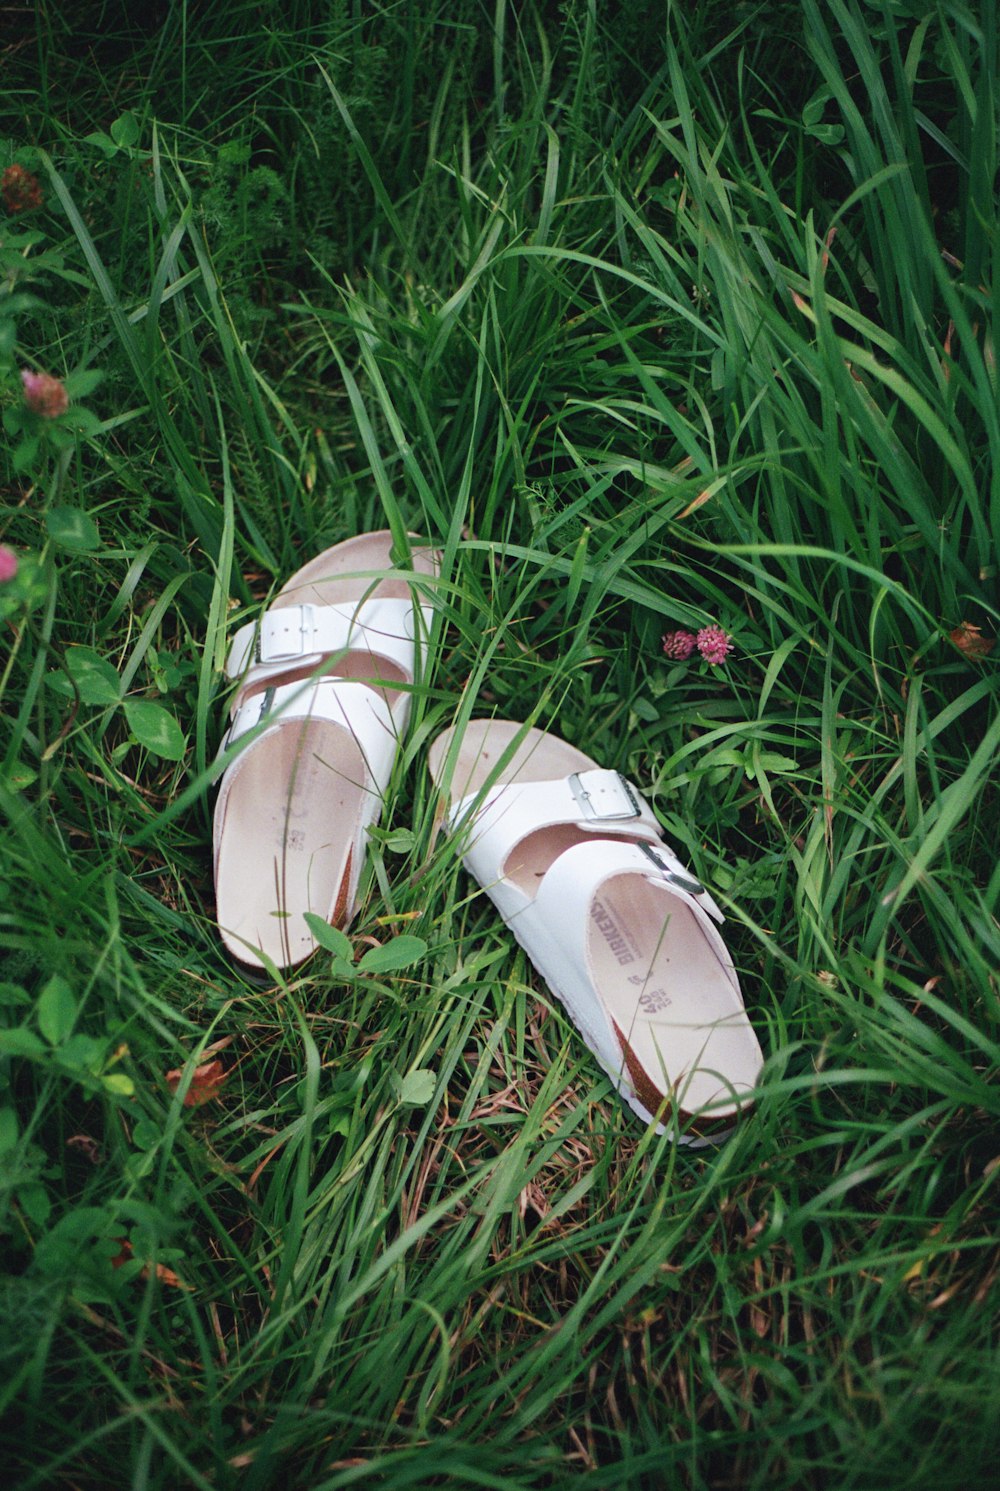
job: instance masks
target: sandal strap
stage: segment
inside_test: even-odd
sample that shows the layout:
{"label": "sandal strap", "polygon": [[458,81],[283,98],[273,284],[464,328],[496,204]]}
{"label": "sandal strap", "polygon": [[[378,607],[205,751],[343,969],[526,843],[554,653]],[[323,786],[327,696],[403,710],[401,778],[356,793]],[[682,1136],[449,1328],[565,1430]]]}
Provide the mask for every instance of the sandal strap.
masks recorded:
{"label": "sandal strap", "polygon": [[531,834],[548,827],[571,823],[601,839],[629,836],[661,844],[659,822],[638,789],[616,771],[594,767],[558,780],[499,783],[484,795],[474,794],[459,801],[449,812],[449,825],[453,832],[468,834],[468,846],[463,855],[468,868],[481,884],[491,884],[517,844]]}
{"label": "sandal strap", "polygon": [[[230,726],[220,747],[220,754],[249,731],[266,721],[271,722],[258,739],[266,739],[274,730],[309,721],[323,721],[348,731],[358,747],[366,773],[365,787],[381,799],[388,782],[398,745],[398,726],[384,697],[363,683],[327,676],[312,681],[299,681],[270,687],[243,699],[233,714]],[[254,741],[236,758],[224,776],[235,770],[258,742]]]}
{"label": "sandal strap", "polygon": [[[721,924],[725,919],[721,910],[705,888],[682,863],[669,846],[661,840],[654,845],[647,843],[607,842],[599,846],[588,844],[573,846],[557,858],[543,878],[533,904],[539,915],[551,922],[559,922],[556,909],[561,908],[569,922],[575,914],[582,921],[589,920],[592,904],[605,881],[624,873],[636,874],[674,896],[693,910],[704,926],[706,915]],[[722,939],[713,934],[713,945],[727,957]]]}
{"label": "sandal strap", "polygon": [[[235,633],[224,668],[229,678],[243,678],[254,683],[278,676],[290,667],[305,668],[318,666],[326,656],[351,651],[369,652],[398,666],[408,682],[413,680],[415,632],[414,604],[410,598],[374,598],[359,605],[351,602],[326,606],[301,604],[270,608],[257,623],[248,623]],[[423,633],[429,628],[431,608],[420,606]]]}

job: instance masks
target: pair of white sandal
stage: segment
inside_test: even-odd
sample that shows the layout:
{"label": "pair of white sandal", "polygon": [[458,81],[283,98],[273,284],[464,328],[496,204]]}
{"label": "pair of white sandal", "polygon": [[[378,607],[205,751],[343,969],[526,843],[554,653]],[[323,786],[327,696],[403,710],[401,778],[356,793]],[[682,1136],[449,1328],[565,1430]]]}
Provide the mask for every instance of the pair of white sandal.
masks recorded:
{"label": "pair of white sandal", "polygon": [[[439,736],[428,752],[431,777],[448,802],[447,827],[460,841],[465,867],[482,886],[623,1097],[644,1121],[660,1123],[674,1115],[688,1143],[730,1127],[757,1082],[762,1060],[731,959],[714,924],[723,920],[717,905],[663,840],[655,815],[634,786],[551,734],[501,720],[476,720]],[[407,571],[392,568],[390,533],[370,533],[329,549],[298,571],[278,594],[259,624],[238,630],[228,655],[227,674],[240,680],[222,749],[253,733],[224,771],[216,805],[214,834],[217,919],[226,948],[249,973],[295,967],[317,948],[307,913],[343,929],[353,918],[368,829],[377,822],[410,709],[411,693],[430,616],[426,595],[437,568],[433,552],[416,548]]]}

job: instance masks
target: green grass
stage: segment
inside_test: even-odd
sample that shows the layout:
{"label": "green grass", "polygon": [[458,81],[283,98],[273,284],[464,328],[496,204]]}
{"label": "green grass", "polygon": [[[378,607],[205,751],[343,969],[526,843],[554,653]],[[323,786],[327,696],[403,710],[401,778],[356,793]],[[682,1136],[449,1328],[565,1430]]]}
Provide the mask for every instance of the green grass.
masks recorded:
{"label": "green grass", "polygon": [[[23,561],[3,604],[0,904],[0,1209],[4,1454],[17,1487],[237,1488],[762,1488],[974,1488],[990,1484],[997,1412],[998,818],[997,655],[970,656],[948,636],[963,623],[997,635],[1000,438],[994,341],[999,26],[988,4],[636,5],[620,20],[598,5],[252,6],[176,4],[141,24],[124,8],[34,7],[9,32],[0,155],[38,172],[46,205],[0,224],[2,316],[16,303],[16,346],[0,342],[0,397],[9,430],[0,536]],[[718,1151],[688,1151],[640,1128],[435,830],[426,747],[455,718],[487,713],[546,725],[643,786],[680,852],[717,895],[767,1064],[753,1116]],[[212,923],[211,784],[225,709],[224,637],[307,556],[352,533],[385,526],[429,536],[443,551],[432,646],[352,935],[358,947],[415,932],[428,954],[404,972],[336,982],[323,955],[264,991],[243,983],[225,960]],[[18,367],[102,375],[76,424],[23,454]],[[722,669],[667,662],[660,634],[710,622],[732,631],[737,651]],[[228,1075],[212,1102],[187,1108],[165,1074],[216,1058]],[[138,702],[174,719],[184,744],[153,750]]]}

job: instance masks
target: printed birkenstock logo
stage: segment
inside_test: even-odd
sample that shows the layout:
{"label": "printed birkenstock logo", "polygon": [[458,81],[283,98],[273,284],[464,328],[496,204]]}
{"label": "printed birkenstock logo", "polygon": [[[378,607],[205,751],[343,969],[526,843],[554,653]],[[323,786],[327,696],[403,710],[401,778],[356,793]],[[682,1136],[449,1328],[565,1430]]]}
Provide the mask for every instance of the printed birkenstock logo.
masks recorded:
{"label": "printed birkenstock logo", "polygon": [[624,931],[614,915],[601,900],[595,898],[592,911],[592,919],[597,929],[605,940],[610,951],[620,966],[626,966],[637,961],[634,944]]}

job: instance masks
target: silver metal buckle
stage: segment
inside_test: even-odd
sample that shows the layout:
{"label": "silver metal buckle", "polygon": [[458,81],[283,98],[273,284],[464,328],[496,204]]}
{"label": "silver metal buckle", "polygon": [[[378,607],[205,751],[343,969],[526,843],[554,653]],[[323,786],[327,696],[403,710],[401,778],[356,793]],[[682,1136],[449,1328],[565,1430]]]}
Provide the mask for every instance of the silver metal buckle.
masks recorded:
{"label": "silver metal buckle", "polygon": [[[312,643],[315,631],[314,608],[310,603],[293,607],[282,608],[270,612],[263,618],[255,640],[254,660],[257,664],[287,661],[308,655],[313,649],[306,642]],[[280,624],[286,616],[291,622],[292,613],[298,611],[298,646],[286,646],[284,650],[279,650],[274,642],[264,637],[264,623]],[[289,630],[286,624],[282,630]]]}
{"label": "silver metal buckle", "polygon": [[592,797],[581,781],[582,773],[575,773],[569,776],[568,783],[571,792],[586,819],[593,821],[624,821],[640,817],[642,811],[641,806],[626,779],[620,773],[614,772],[614,776],[625,807],[625,811],[599,811],[594,805]]}
{"label": "silver metal buckle", "polygon": [[693,877],[674,869],[662,858],[654,847],[645,842],[641,842],[638,846],[657,868],[662,878],[676,888],[693,896],[704,894],[705,887]]}
{"label": "silver metal buckle", "polygon": [[[223,742],[223,749],[255,728],[271,713],[276,692],[276,686],[269,686],[259,696],[255,695],[244,703],[237,712]],[[247,718],[255,703],[258,705],[255,718]]]}

